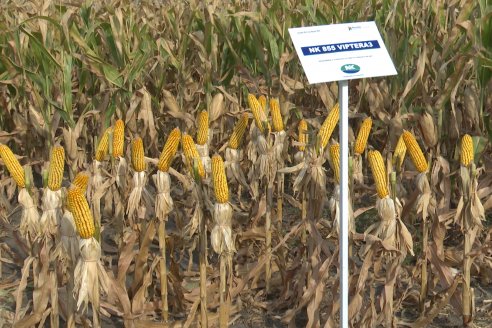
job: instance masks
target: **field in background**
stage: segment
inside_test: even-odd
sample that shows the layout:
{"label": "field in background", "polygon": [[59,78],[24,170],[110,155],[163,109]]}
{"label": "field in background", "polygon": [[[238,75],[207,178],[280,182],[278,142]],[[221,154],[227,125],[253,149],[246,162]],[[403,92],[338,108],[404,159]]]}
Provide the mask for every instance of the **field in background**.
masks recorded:
{"label": "field in background", "polygon": [[[68,189],[77,172],[86,171],[102,180],[90,179],[88,198],[102,250],[102,265],[114,290],[100,294],[102,326],[110,323],[160,326],[163,315],[161,279],[162,239],[167,249],[169,320],[177,326],[195,326],[205,318],[200,309],[200,278],[206,273],[209,324],[218,324],[223,315],[218,308],[227,302],[227,317],[238,326],[273,325],[315,326],[319,321],[327,327],[337,322],[338,268],[336,225],[330,199],[336,191],[336,176],[331,168],[329,150],[338,137],[336,127],[329,144],[320,145],[323,122],[337,104],[337,84],[308,85],[289,37],[288,27],[375,20],[397,69],[398,76],[350,82],[351,155],[361,166],[351,188],[354,226],[351,292],[351,320],[355,326],[396,325],[423,327],[433,322],[438,326],[461,324],[463,307],[464,248],[471,254],[472,309],[480,326],[490,315],[492,270],[490,216],[492,205],[492,161],[489,143],[492,139],[492,4],[490,0],[434,1],[320,1],[312,0],[236,1],[21,1],[0,2],[0,143],[9,146],[32,177],[28,186],[36,208],[43,214],[42,198],[47,187],[51,148],[59,144],[65,148],[63,190]],[[235,248],[227,289],[228,301],[221,298],[222,261],[209,244],[213,228],[214,180],[212,175],[200,182],[181,146],[173,163],[171,193],[175,205],[167,223],[166,237],[159,236],[154,199],[161,191],[152,177],[164,144],[174,127],[198,140],[198,114],[207,110],[210,131],[205,156],[198,146],[202,160],[217,153],[226,159],[226,169],[232,165],[226,154],[234,126],[245,112],[254,121],[249,93],[278,100],[285,134],[280,152],[276,152],[279,136],[274,117],[260,120],[271,122],[272,133],[264,132],[258,120],[248,126],[235,170],[243,171],[247,183],[242,185],[237,172],[228,171],[229,197],[233,210],[232,229]],[[44,263],[35,242],[17,232],[21,216],[16,183],[0,160],[0,213],[1,219],[0,322],[10,323],[26,314],[29,324],[59,315],[63,327],[67,316],[65,306],[57,307],[53,290],[63,302],[70,274],[57,269],[56,231],[46,245],[49,255]],[[372,228],[379,222],[375,184],[367,153],[372,149],[382,152],[391,196],[403,203],[397,214],[412,236],[414,256],[397,242],[388,247],[385,234]],[[391,160],[403,129],[413,131],[428,163],[429,190],[416,187],[418,171],[408,158],[401,169]],[[118,158],[104,154],[99,167],[94,165],[97,149],[109,127],[112,154],[113,128],[118,118],[125,122],[124,153],[129,169],[120,175]],[[147,178],[135,214],[126,210],[133,187],[132,142],[137,136],[143,139]],[[48,266],[53,273],[50,302],[40,302],[35,293],[48,293],[33,277],[29,260]],[[470,188],[464,186],[460,142],[465,133],[472,136],[474,154]],[[373,118],[367,148],[357,157],[353,149],[361,124],[366,117]],[[465,212],[480,218],[479,201],[485,214],[479,229],[464,223]],[[260,138],[264,136],[270,157],[264,159],[272,171],[255,165],[261,158]],[[302,118],[308,123],[305,151],[297,127]],[[79,324],[92,318],[91,306],[88,314],[80,309],[76,319]],[[300,163],[308,163],[306,174],[311,180],[299,178]],[[208,246],[201,249],[203,238],[208,239]],[[322,189],[312,181],[325,181]],[[323,210],[313,206],[326,201]],[[265,113],[274,112],[270,102]],[[259,312],[260,323],[253,322]],[[465,205],[474,196],[473,205]]]}

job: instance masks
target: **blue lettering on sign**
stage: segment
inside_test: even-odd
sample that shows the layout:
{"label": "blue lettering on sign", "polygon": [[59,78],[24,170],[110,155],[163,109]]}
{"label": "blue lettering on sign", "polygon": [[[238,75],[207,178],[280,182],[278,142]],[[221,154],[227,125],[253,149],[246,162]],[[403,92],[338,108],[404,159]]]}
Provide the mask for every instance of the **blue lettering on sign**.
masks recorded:
{"label": "blue lettering on sign", "polygon": [[371,40],[367,41],[362,41],[343,43],[323,45],[317,45],[311,46],[301,47],[302,52],[304,56],[331,53],[342,52],[363,50],[376,49],[380,48],[379,42],[376,40]]}

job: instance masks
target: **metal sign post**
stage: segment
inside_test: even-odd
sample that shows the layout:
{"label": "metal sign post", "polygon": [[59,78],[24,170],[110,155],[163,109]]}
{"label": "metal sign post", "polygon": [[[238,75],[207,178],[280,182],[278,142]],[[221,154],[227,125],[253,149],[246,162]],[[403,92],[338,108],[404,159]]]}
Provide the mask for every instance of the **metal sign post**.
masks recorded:
{"label": "metal sign post", "polygon": [[348,265],[349,249],[348,245],[349,237],[349,184],[348,163],[349,159],[348,138],[348,80],[343,80],[338,82],[339,90],[340,119],[339,123],[340,127],[339,131],[340,137],[340,200],[339,198],[340,212],[339,253],[340,271],[340,327],[348,327],[348,304],[349,288],[348,284],[349,276],[349,263]]}
{"label": "metal sign post", "polygon": [[349,326],[348,311],[349,288],[348,284],[349,272],[348,258],[349,228],[349,186],[348,163],[349,159],[348,138],[348,80],[382,76],[396,75],[397,73],[374,21],[352,23],[290,28],[289,32],[302,65],[310,84],[337,81],[339,86],[340,126],[340,197],[339,201],[340,211],[339,251],[340,269],[340,326],[344,328]]}

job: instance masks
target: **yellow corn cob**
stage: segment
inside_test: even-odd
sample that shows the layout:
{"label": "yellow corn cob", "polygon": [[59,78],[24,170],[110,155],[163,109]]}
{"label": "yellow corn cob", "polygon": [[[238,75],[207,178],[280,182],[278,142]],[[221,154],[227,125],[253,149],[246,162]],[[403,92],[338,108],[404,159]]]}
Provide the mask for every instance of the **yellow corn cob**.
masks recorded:
{"label": "yellow corn cob", "polygon": [[91,238],[94,234],[95,230],[94,221],[87,201],[84,196],[83,191],[79,188],[70,188],[68,192],[67,199],[69,206],[70,211],[72,212],[75,224],[81,238],[86,239]]}
{"label": "yellow corn cob", "polygon": [[198,128],[197,135],[197,144],[200,145],[206,145],[208,138],[209,120],[209,116],[208,111],[204,110],[199,113],[198,117],[198,121],[197,128]]}
{"label": "yellow corn cob", "polygon": [[278,99],[274,98],[273,97],[270,101],[270,107],[273,125],[273,129],[275,132],[279,132],[284,130],[284,126],[281,114],[280,107]]}
{"label": "yellow corn cob", "polygon": [[100,162],[104,160],[105,157],[108,152],[109,146],[109,135],[111,131],[112,127],[108,127],[105,131],[100,141],[96,151],[95,159]]}
{"label": "yellow corn cob", "polygon": [[171,131],[161,153],[157,166],[160,171],[167,172],[169,169],[176,153],[181,137],[181,131],[177,127]]}
{"label": "yellow corn cob", "polygon": [[337,143],[330,145],[330,151],[331,165],[334,172],[334,177],[337,184],[339,184],[340,178],[340,148],[338,143]]}
{"label": "yellow corn cob", "polygon": [[333,132],[333,131],[337,124],[339,119],[339,104],[337,103],[332,109],[326,118],[318,133],[318,137],[320,141],[322,149],[325,149]]}
{"label": "yellow corn cob", "polygon": [[384,198],[389,195],[387,184],[387,177],[386,170],[382,156],[380,152],[376,150],[372,151],[369,151],[368,156],[369,162],[374,179],[376,187],[377,193],[380,199]]}
{"label": "yellow corn cob", "polygon": [[405,158],[407,148],[406,147],[404,139],[403,134],[399,137],[393,156],[392,161],[394,166],[401,168]]}
{"label": "yellow corn cob", "polygon": [[63,146],[55,146],[52,151],[50,158],[50,161],[48,175],[48,188],[52,190],[52,191],[56,191],[60,189],[62,182],[64,173],[64,169],[65,153]]}
{"label": "yellow corn cob", "polygon": [[87,187],[89,179],[89,175],[85,172],[79,172],[75,177],[72,183],[74,186],[82,190],[84,194],[87,189]]}
{"label": "yellow corn cob", "polygon": [[357,154],[361,155],[364,151],[365,147],[366,147],[368,138],[371,130],[372,124],[372,119],[368,116],[363,122],[359,130],[359,132],[357,136],[354,148],[354,152]]}
{"label": "yellow corn cob", "polygon": [[244,133],[247,127],[249,118],[247,113],[244,113],[236,124],[229,140],[228,146],[232,149],[237,149],[241,143]]}
{"label": "yellow corn cob", "polygon": [[414,165],[420,173],[425,172],[427,169],[428,165],[420,147],[412,133],[408,131],[404,131],[403,136],[405,143],[407,149]]}
{"label": "yellow corn cob", "polygon": [[474,154],[473,141],[471,136],[467,134],[465,134],[462,138],[461,145],[461,149],[460,160],[462,165],[466,167],[470,165],[473,161],[474,159]]}
{"label": "yellow corn cob", "polygon": [[260,95],[258,98],[259,104],[260,102],[261,107],[265,113],[267,112],[266,103],[267,105],[267,100],[265,96],[264,95]]}
{"label": "yellow corn cob", "polygon": [[123,120],[119,119],[121,120],[117,120],[114,126],[113,137],[113,146],[112,150],[113,154],[113,157],[117,158],[118,157],[123,157],[124,145],[124,130],[125,128]]}
{"label": "yellow corn cob", "polygon": [[137,172],[141,172],[145,170],[144,150],[142,138],[138,137],[133,140],[131,157],[133,169]]}
{"label": "yellow corn cob", "polygon": [[228,202],[229,198],[229,193],[227,181],[225,173],[224,163],[220,155],[214,155],[212,158],[212,164],[211,162],[212,169],[212,173],[214,189],[215,195],[217,202],[222,204]]}
{"label": "yellow corn cob", "polygon": [[302,118],[299,122],[298,127],[298,139],[299,143],[305,144],[298,146],[298,147],[300,151],[304,151],[305,150],[305,146],[308,142],[307,127],[307,122],[303,119]]}
{"label": "yellow corn cob", "polygon": [[9,172],[19,188],[25,188],[25,178],[24,171],[22,167],[17,159],[9,147],[5,145],[0,145],[0,155]]}
{"label": "yellow corn cob", "polygon": [[267,128],[269,133],[270,131],[270,126],[267,120],[266,112],[263,109],[260,103],[254,95],[250,94],[248,96],[248,102],[249,106],[252,110],[255,121],[256,126],[261,130],[259,131],[265,132],[265,128]]}
{"label": "yellow corn cob", "polygon": [[196,167],[198,174],[202,179],[205,178],[205,172],[204,167],[194,142],[191,136],[185,133],[182,138],[182,147],[190,169],[191,174],[194,175],[194,168]]}

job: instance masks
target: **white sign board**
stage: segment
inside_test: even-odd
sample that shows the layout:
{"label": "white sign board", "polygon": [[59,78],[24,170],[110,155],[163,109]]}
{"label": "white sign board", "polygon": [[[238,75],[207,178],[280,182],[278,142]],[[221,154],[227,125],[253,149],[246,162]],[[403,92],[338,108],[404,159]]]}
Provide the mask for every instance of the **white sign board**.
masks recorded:
{"label": "white sign board", "polygon": [[310,84],[381,76],[396,75],[396,70],[384,44],[375,22],[360,22],[354,23],[327,25],[308,27],[290,28],[289,32],[300,60]]}

